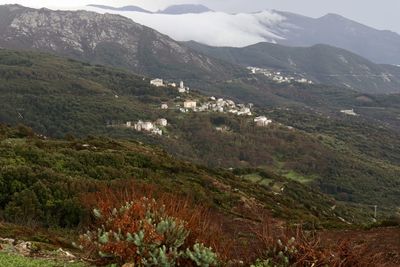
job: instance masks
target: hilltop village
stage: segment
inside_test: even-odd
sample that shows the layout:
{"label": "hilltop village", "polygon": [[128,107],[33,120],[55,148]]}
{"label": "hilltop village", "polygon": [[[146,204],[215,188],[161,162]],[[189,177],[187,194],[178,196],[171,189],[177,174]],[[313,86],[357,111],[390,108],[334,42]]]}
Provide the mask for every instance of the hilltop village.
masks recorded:
{"label": "hilltop village", "polygon": [[267,77],[272,81],[278,83],[296,83],[309,84],[313,84],[313,81],[309,80],[305,78],[295,74],[288,76],[287,76],[281,72],[263,68],[253,67],[250,66],[246,68],[250,71],[251,74],[261,74]]}
{"label": "hilltop village", "polygon": [[[201,97],[191,93],[190,88],[186,86],[183,81],[180,81],[178,86],[176,82],[167,82],[162,79],[157,78],[150,80],[150,85],[159,88],[171,88],[176,90],[179,94],[173,102],[173,104],[165,102],[160,103],[159,110],[174,110],[181,113],[188,113],[193,112],[195,113],[208,112],[232,114],[238,116],[246,116],[250,117],[253,116],[253,104],[251,103],[246,104],[236,103],[232,100],[229,99],[217,98],[213,96],[209,97]],[[127,121],[123,123],[109,124],[108,127],[115,127],[132,129],[132,130],[140,132],[145,132],[153,135],[162,136],[166,130],[166,128],[169,124],[166,118],[159,118],[154,121],[145,120],[131,121]],[[264,127],[269,125],[273,122],[265,116],[258,116],[253,119],[255,126]]]}

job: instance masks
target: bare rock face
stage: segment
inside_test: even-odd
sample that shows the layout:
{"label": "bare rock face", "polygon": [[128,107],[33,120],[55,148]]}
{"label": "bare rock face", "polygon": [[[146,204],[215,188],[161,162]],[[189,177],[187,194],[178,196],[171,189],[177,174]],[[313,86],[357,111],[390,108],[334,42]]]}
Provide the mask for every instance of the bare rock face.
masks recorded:
{"label": "bare rock face", "polygon": [[124,67],[143,74],[181,77],[187,75],[202,75],[219,77],[225,75],[224,66],[217,60],[211,59],[192,50],[168,37],[119,15],[101,14],[85,11],[54,11],[47,9],[36,10],[16,5],[0,6],[0,47],[14,49],[36,50],[53,53],[93,63]]}

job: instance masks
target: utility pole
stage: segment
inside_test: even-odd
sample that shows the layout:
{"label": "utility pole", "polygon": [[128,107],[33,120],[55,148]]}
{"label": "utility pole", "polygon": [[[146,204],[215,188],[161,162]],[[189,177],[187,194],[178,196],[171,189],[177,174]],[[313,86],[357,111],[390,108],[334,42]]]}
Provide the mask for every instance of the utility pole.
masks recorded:
{"label": "utility pole", "polygon": [[377,216],[377,207],[379,206],[375,205],[374,206],[374,217],[376,220]]}

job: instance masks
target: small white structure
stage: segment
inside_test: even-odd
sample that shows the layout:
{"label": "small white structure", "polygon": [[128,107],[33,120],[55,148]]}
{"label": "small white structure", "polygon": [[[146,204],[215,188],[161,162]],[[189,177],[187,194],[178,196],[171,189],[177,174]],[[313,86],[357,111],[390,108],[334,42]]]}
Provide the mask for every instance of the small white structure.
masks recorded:
{"label": "small white structure", "polygon": [[254,119],[254,123],[255,122],[257,126],[263,127],[267,126],[272,123],[272,120],[269,120],[267,117],[263,116],[259,116]]}
{"label": "small white structure", "polygon": [[197,102],[192,100],[188,100],[184,102],[184,108],[189,109],[195,109],[197,105]]}
{"label": "small white structure", "polygon": [[162,136],[163,134],[162,130],[157,128],[155,128],[150,132],[153,134]]}
{"label": "small white structure", "polygon": [[147,121],[143,123],[142,128],[143,130],[147,131],[151,131],[154,127],[153,123],[148,121]]}
{"label": "small white structure", "polygon": [[132,127],[132,123],[133,122],[130,121],[126,122],[126,127]]}
{"label": "small white structure", "polygon": [[163,103],[161,105],[161,109],[165,109],[164,110],[169,108],[168,105],[169,104]]}
{"label": "small white structure", "polygon": [[251,116],[252,114],[250,108],[246,107],[244,107],[240,109],[237,114],[240,115],[246,115]]}
{"label": "small white structure", "polygon": [[150,81],[150,84],[157,87],[163,87],[165,86],[163,81],[164,80],[160,79],[156,78],[158,79],[154,79]]}
{"label": "small white structure", "polygon": [[355,109],[350,109],[352,110],[342,110],[339,112],[343,113],[347,115],[354,116],[358,116],[357,112],[356,114],[354,110]]}
{"label": "small white structure", "polygon": [[148,121],[144,122],[140,120],[134,125],[135,130],[140,131],[151,131],[155,128],[154,127],[153,123]]}
{"label": "small white structure", "polygon": [[160,126],[165,127],[169,124],[168,123],[167,119],[161,118],[162,119],[158,119],[156,122],[156,124]]}
{"label": "small white structure", "polygon": [[181,80],[178,90],[179,93],[184,93],[188,91],[188,87],[187,89],[184,85],[184,82],[182,81]]}

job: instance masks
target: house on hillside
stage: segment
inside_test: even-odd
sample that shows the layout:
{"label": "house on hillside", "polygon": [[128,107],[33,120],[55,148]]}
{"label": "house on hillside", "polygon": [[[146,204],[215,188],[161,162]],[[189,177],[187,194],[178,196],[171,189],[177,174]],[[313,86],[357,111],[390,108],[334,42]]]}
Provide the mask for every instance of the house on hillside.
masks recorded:
{"label": "house on hillside", "polygon": [[162,118],[157,120],[156,121],[156,125],[163,126],[161,127],[165,127],[169,124],[168,123],[167,119]]}
{"label": "house on hillside", "polygon": [[184,103],[184,108],[189,109],[195,109],[197,106],[197,102],[193,100],[186,100]]}
{"label": "house on hillside", "polygon": [[161,104],[161,109],[165,109],[164,110],[169,108],[168,104],[164,103]]}
{"label": "house on hillside", "polygon": [[140,131],[149,131],[153,130],[154,126],[153,123],[148,121],[144,122],[140,120],[134,125],[135,130]]}
{"label": "house on hillside", "polygon": [[251,116],[251,114],[252,116],[251,109],[247,107],[242,107],[238,112],[237,114],[240,115],[246,115]]}
{"label": "house on hillside", "polygon": [[163,87],[165,86],[163,81],[164,80],[160,79],[156,78],[158,79],[154,79],[150,81],[150,84],[157,87]]}
{"label": "house on hillside", "polygon": [[255,122],[257,126],[263,127],[267,126],[272,123],[272,120],[271,120],[264,116],[259,116],[254,119],[254,123]]}
{"label": "house on hillside", "polygon": [[172,82],[173,83],[168,83],[169,86],[176,88],[177,84],[176,86],[176,83]]}
{"label": "house on hillside", "polygon": [[358,116],[358,114],[353,110],[355,109],[350,109],[352,110],[341,110],[340,112],[347,115],[354,116]]}

